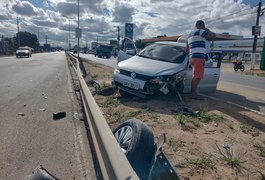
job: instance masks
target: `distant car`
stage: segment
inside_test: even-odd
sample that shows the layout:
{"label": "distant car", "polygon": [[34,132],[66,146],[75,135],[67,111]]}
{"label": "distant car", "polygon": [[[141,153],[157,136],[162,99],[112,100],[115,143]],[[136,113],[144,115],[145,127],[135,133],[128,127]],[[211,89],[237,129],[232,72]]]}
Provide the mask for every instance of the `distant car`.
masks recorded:
{"label": "distant car", "polygon": [[224,57],[223,55],[223,60],[229,60],[230,58],[230,56],[229,55],[225,55]]}
{"label": "distant car", "polygon": [[[123,51],[119,51],[117,68],[114,70],[113,81],[116,87],[120,90],[121,94],[131,93],[137,96],[144,97],[158,93],[162,93],[166,94],[176,90],[185,93],[189,93],[191,89],[192,69],[189,65],[189,59],[185,50],[186,44],[177,42],[164,41],[154,43],[146,47],[140,52],[134,56],[130,56]],[[214,62],[210,59],[205,64],[205,72],[204,77],[198,87],[199,92],[212,92],[216,90],[220,75],[221,60]]]}
{"label": "distant car", "polygon": [[16,52],[16,58],[20,57],[27,56],[28,58],[32,56],[32,48],[28,47],[19,47]]}

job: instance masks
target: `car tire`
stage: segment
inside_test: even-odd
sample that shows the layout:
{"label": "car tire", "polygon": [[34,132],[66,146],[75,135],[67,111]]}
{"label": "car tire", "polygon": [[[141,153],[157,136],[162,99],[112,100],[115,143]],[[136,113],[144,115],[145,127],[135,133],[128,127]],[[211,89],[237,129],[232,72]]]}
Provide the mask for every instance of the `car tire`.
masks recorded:
{"label": "car tire", "polygon": [[129,119],[116,128],[113,132],[113,133],[121,148],[128,160],[134,170],[140,179],[148,179],[152,165],[154,155],[155,151],[154,138],[152,131],[141,121],[137,119]]}

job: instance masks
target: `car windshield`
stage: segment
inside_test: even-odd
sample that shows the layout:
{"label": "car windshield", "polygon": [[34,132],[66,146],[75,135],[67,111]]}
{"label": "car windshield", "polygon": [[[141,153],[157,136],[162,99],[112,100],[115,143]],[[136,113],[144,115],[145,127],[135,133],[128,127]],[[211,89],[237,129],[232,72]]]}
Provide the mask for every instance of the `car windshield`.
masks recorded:
{"label": "car windshield", "polygon": [[21,47],[19,48],[17,49],[19,50],[29,50],[29,48]]}
{"label": "car windshield", "polygon": [[181,64],[184,60],[186,56],[186,53],[183,47],[166,44],[155,43],[153,44],[152,44],[143,49],[138,55],[139,56],[151,59],[152,60],[164,61],[167,62]]}

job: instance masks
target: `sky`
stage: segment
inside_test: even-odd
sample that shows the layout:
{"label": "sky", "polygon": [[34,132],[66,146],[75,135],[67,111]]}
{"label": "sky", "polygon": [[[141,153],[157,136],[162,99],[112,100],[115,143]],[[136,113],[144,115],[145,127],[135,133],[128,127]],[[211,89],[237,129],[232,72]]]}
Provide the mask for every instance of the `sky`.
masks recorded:
{"label": "sky", "polygon": [[[79,0],[79,23],[82,30],[81,46],[90,45],[91,41],[106,42],[117,39],[117,26],[120,26],[120,33],[123,38],[125,31],[125,23],[132,23],[134,27],[133,39],[143,39],[150,38],[162,35],[171,36],[186,34],[193,30],[196,21],[202,19],[205,23],[207,28],[216,33],[228,33],[234,35],[241,35],[247,38],[251,37],[251,27],[256,24],[258,2],[259,4],[260,0],[164,0]],[[77,4],[78,0],[0,0],[0,36],[9,37],[14,37],[18,30],[17,25],[17,17],[20,31],[27,31],[36,34],[39,38],[41,45],[46,41],[45,37],[47,37],[47,42],[54,46],[66,46],[70,41],[73,47],[77,42],[75,35],[78,20],[77,16],[78,8]],[[265,36],[265,15],[260,16],[259,24],[262,26],[260,38]],[[262,8],[265,8],[265,0],[261,0],[262,4]]]}

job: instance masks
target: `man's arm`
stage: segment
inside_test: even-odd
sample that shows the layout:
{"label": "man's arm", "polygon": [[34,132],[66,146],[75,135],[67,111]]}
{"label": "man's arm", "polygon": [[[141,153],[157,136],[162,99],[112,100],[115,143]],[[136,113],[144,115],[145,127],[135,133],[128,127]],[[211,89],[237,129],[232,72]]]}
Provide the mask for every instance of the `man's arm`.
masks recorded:
{"label": "man's arm", "polygon": [[216,38],[216,34],[215,33],[210,31],[210,30],[206,28],[203,30],[208,31],[208,35],[206,36],[206,40],[211,41],[212,41]]}

